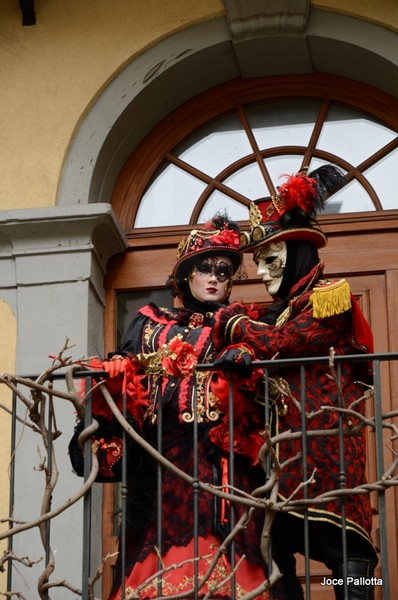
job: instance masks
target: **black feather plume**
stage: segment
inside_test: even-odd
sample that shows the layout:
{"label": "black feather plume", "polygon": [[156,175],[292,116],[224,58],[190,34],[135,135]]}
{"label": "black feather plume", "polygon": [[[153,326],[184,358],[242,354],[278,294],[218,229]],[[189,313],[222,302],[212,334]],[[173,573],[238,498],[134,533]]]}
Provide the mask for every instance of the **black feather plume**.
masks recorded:
{"label": "black feather plume", "polygon": [[316,203],[319,208],[324,208],[327,199],[333,194],[340,190],[346,183],[343,173],[335,166],[328,164],[320,167],[307,174],[316,181],[316,190],[317,194]]}
{"label": "black feather plume", "polygon": [[229,229],[235,230],[239,233],[240,229],[237,223],[231,220],[226,212],[217,212],[212,218],[205,226],[208,227],[221,230],[225,228],[225,227]]}

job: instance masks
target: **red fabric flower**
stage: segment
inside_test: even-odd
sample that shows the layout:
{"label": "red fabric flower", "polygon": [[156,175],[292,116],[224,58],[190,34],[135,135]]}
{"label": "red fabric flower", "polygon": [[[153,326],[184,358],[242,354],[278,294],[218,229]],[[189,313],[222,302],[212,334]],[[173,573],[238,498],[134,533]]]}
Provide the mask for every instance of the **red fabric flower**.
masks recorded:
{"label": "red fabric flower", "polygon": [[189,250],[189,253],[194,252],[201,250],[204,246],[204,242],[205,243],[203,239],[199,237],[195,237],[193,242]]}
{"label": "red fabric flower", "polygon": [[176,337],[168,344],[167,352],[160,362],[162,366],[168,375],[170,375],[181,378],[192,375],[196,367],[197,362],[197,358],[194,347],[190,344],[181,340],[180,338]]}
{"label": "red fabric flower", "polygon": [[230,229],[223,229],[220,233],[216,235],[211,238],[212,244],[217,245],[228,246],[236,248],[240,247],[239,246],[239,236],[236,230]]}

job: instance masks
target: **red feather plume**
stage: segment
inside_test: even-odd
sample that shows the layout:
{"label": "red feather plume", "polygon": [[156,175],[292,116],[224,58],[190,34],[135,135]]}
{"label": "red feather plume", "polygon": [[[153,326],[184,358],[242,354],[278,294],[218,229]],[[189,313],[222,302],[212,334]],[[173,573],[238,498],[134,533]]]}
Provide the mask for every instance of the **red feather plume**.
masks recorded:
{"label": "red feather plume", "polygon": [[285,211],[289,211],[296,208],[301,208],[307,216],[314,214],[315,210],[314,202],[317,196],[317,184],[316,180],[310,177],[299,175],[284,175],[288,180],[278,188],[278,192],[285,205]]}

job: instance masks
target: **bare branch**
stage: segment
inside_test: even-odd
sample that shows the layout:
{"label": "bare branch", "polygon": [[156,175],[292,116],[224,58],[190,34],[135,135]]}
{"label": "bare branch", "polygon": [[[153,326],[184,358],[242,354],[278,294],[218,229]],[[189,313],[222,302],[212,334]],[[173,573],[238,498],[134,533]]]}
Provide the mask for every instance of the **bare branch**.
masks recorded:
{"label": "bare branch", "polygon": [[38,559],[33,560],[28,557],[19,557],[12,551],[4,551],[3,555],[0,558],[0,572],[5,572],[4,565],[8,562],[18,562],[28,567],[32,567],[33,565],[37,564],[43,560],[42,557]]}
{"label": "bare branch", "polygon": [[108,553],[104,558],[103,556],[102,562],[100,566],[94,575],[90,578],[88,582],[89,596],[89,600],[95,600],[94,593],[94,585],[102,576],[105,564],[110,560],[116,556],[117,556],[118,552],[113,553]]}
{"label": "bare branch", "polygon": [[[391,436],[386,446],[391,455],[384,473],[378,480],[352,488],[330,490],[313,498],[298,498],[302,489],[312,483],[316,475],[316,470],[285,499],[279,497],[279,479],[281,472],[289,468],[302,458],[299,452],[280,465],[276,449],[279,443],[300,438],[304,435],[308,438],[338,436],[339,428],[302,431],[284,431],[272,436],[269,427],[265,427],[264,442],[259,454],[260,463],[266,474],[266,480],[263,485],[252,491],[241,490],[233,486],[215,486],[205,482],[198,482],[199,489],[243,507],[243,512],[228,536],[211,557],[210,565],[196,586],[203,591],[208,583],[208,590],[205,597],[209,598],[238,573],[242,566],[243,556],[238,560],[236,565],[223,581],[212,587],[209,581],[218,561],[224,556],[235,539],[247,526],[255,509],[264,511],[264,520],[261,536],[261,552],[269,572],[268,578],[255,589],[245,595],[241,600],[253,600],[270,588],[280,579],[281,574],[270,553],[270,544],[273,521],[278,512],[304,511],[308,508],[362,494],[380,493],[398,485],[398,451],[393,445],[398,436],[398,425],[392,421],[398,416],[398,411],[391,411],[381,415],[382,428]],[[51,461],[39,454],[39,464],[36,469],[44,474],[44,490],[39,518],[26,522],[18,521],[11,516],[0,520],[11,525],[10,529],[0,534],[0,540],[9,538],[34,527],[39,527],[42,544],[46,544],[49,521],[63,512],[85,495],[96,479],[99,469],[97,455],[92,451],[92,467],[88,478],[80,489],[70,498],[53,510],[51,504],[59,475],[54,449],[54,442],[59,433],[56,426],[56,415],[53,405],[54,398],[68,401],[73,405],[78,417],[83,420],[85,411],[85,400],[76,389],[75,373],[79,370],[90,370],[84,361],[72,362],[71,357],[64,355],[71,347],[67,338],[64,346],[54,360],[53,364],[35,380],[5,374],[0,377],[0,383],[12,391],[29,412],[31,423],[16,416],[19,421],[35,433],[39,432]],[[343,436],[363,435],[364,429],[376,429],[376,417],[365,417],[361,411],[363,404],[373,397],[373,387],[363,383],[366,391],[347,406],[339,382],[334,363],[334,352],[332,348],[329,361],[330,377],[335,383],[340,406],[322,406],[315,412],[307,415],[308,421],[323,413],[335,413],[344,420]],[[169,461],[135,431],[119,410],[102,380],[93,387],[99,386],[106,402],[124,431],[161,465],[189,484],[197,483],[193,478]],[[49,581],[55,569],[55,558],[51,548],[47,548],[48,556],[47,563],[39,579],[38,586],[40,597],[44,600],[48,598],[48,590],[55,587],[63,587],[81,597],[82,591],[65,580]],[[270,383],[282,397],[288,400],[301,412],[301,404],[292,394],[286,382],[280,378],[270,378]],[[140,591],[161,576],[167,580],[168,574],[187,563],[209,557],[199,557],[163,568],[137,587],[137,598]],[[26,557],[18,557],[11,551],[7,551],[0,559],[0,571],[4,571],[4,564],[15,562],[30,568],[43,559],[34,561]],[[89,581],[89,600],[95,600],[94,585],[102,577],[104,566],[116,554],[108,554]],[[66,392],[53,389],[52,376],[60,368],[65,369]],[[81,449],[99,427],[94,418],[91,424],[81,432],[78,442]],[[193,588],[167,598],[181,600],[195,593]],[[8,591],[0,595],[26,600],[20,591]],[[51,435],[46,424],[46,417],[49,412],[52,420]],[[4,404],[0,404],[0,408],[11,415],[12,411]],[[22,390],[24,386],[31,392],[29,397]]]}
{"label": "bare branch", "polygon": [[92,468],[89,476],[82,487],[72,496],[61,505],[52,511],[50,511],[31,521],[22,524],[6,531],[0,534],[0,540],[9,538],[21,532],[35,527],[57,516],[74,504],[87,493],[94,483],[98,473],[98,461],[96,455],[92,454]]}

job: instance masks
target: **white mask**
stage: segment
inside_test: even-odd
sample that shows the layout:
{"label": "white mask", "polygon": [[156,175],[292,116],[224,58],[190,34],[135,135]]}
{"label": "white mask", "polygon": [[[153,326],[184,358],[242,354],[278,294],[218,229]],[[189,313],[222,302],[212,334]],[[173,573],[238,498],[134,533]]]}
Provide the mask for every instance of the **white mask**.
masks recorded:
{"label": "white mask", "polygon": [[267,289],[268,293],[272,296],[276,295],[280,287],[285,269],[287,257],[287,247],[284,241],[266,244],[255,250],[253,258],[254,262],[258,265],[257,273],[262,279]]}

